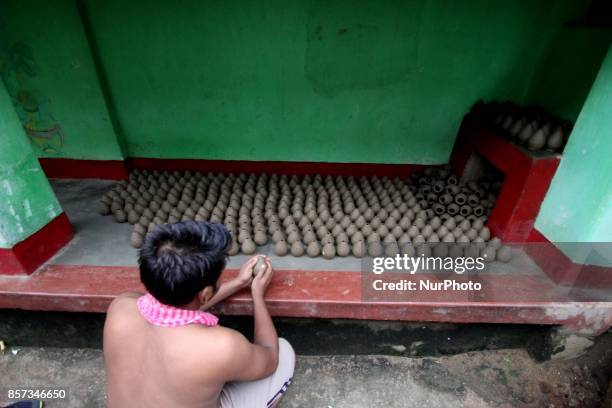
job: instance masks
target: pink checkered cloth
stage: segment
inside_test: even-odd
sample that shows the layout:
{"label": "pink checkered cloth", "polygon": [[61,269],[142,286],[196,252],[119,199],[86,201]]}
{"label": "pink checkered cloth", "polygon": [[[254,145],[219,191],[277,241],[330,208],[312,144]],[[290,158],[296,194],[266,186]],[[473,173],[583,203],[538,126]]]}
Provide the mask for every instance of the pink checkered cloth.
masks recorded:
{"label": "pink checkered cloth", "polygon": [[138,299],[137,304],[139,311],[147,321],[157,326],[164,327],[178,327],[190,324],[199,324],[207,326],[214,326],[218,324],[218,318],[214,315],[207,312],[196,310],[186,310],[163,304],[156,299],[151,295],[147,293]]}

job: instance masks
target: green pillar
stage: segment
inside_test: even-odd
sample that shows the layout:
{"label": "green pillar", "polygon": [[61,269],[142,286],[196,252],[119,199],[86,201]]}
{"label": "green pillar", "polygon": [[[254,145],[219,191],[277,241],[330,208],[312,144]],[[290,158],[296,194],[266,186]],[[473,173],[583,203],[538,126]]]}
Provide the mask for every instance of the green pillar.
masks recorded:
{"label": "green pillar", "polygon": [[[542,206],[535,227],[551,241],[565,243],[571,242],[612,243],[612,156],[612,48],[610,48],[579,116],[565,150],[558,169]],[[559,245],[574,261],[581,262],[580,256],[585,252],[576,250],[576,245]],[[606,263],[612,265],[612,260],[608,259]]]}
{"label": "green pillar", "polygon": [[62,210],[47,179],[40,166],[14,109],[13,104],[4,84],[0,80],[0,248],[11,248],[40,229],[60,214]]}

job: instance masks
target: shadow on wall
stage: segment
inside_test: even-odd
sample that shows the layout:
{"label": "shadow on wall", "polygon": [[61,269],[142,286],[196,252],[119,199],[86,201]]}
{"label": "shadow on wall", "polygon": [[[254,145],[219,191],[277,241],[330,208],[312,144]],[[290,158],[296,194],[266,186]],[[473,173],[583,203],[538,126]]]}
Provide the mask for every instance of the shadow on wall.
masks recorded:
{"label": "shadow on wall", "polygon": [[567,26],[557,33],[532,80],[526,102],[543,106],[550,111],[575,122],[581,110],[609,48],[612,43],[612,28],[577,26]]}

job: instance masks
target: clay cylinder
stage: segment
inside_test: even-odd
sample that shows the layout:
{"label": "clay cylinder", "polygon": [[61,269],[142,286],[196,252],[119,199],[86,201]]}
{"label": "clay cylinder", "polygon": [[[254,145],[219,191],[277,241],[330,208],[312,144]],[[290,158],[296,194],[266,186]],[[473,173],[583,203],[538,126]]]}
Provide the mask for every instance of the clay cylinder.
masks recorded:
{"label": "clay cylinder", "polygon": [[453,216],[456,215],[459,211],[459,206],[453,202],[446,207],[446,211],[449,215]]}
{"label": "clay cylinder", "polygon": [[455,195],[454,200],[455,203],[460,206],[463,205],[467,202],[467,197],[465,194],[461,193]]}
{"label": "clay cylinder", "polygon": [[462,205],[459,210],[459,214],[465,217],[469,216],[472,212],[472,207],[471,207],[468,205]]}

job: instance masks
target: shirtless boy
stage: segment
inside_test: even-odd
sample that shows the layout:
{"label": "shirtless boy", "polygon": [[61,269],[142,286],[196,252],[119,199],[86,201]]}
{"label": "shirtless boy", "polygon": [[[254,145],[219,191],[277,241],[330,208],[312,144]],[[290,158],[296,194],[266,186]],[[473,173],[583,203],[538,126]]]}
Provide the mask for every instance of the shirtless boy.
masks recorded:
{"label": "shirtless boy", "polygon": [[[104,330],[104,355],[106,367],[107,401],[109,407],[166,407],[170,408],[205,407],[275,407],[292,379],[295,357],[290,345],[283,339],[279,339],[265,304],[264,295],[274,273],[268,257],[253,278],[253,270],[258,258],[252,258],[244,264],[236,278],[218,285],[219,277],[226,264],[226,251],[231,241],[230,232],[222,224],[190,221],[162,226],[148,234],[139,256],[140,276],[148,294],[126,293],[116,298],[109,307]],[[254,343],[249,342],[241,333],[218,325],[215,316],[205,311],[239,290],[250,285],[253,301],[254,325]]]}

